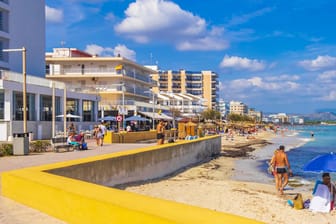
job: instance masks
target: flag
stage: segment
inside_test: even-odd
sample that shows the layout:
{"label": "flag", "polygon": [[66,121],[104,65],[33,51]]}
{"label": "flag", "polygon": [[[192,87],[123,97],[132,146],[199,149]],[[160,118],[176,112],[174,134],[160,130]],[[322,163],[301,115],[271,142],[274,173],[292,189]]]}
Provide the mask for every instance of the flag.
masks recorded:
{"label": "flag", "polygon": [[121,64],[116,66],[115,65],[115,70],[122,70],[123,69],[123,65]]}

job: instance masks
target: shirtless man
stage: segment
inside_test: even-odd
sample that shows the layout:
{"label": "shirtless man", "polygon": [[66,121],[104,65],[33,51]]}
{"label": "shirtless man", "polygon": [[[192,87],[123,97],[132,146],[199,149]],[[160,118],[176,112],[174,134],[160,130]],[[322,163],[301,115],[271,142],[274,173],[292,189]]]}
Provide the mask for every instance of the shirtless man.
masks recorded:
{"label": "shirtless man", "polygon": [[164,143],[164,131],[165,125],[163,120],[160,120],[159,124],[157,126],[157,144],[160,145]]}
{"label": "shirtless man", "polygon": [[284,152],[285,148],[282,144],[274,155],[271,162],[275,167],[277,181],[276,182],[276,188],[282,196],[283,194],[283,190],[286,185],[287,185],[288,181],[288,175],[290,171],[290,164],[287,157],[287,154]]}

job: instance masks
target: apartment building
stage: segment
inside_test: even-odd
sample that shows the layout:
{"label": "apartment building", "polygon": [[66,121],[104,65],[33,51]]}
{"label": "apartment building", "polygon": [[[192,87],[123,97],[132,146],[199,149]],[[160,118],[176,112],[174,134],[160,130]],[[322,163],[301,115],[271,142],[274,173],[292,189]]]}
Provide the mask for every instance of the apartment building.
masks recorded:
{"label": "apartment building", "polygon": [[[66,83],[67,89],[88,93],[94,93],[102,99],[99,103],[99,116],[103,117],[108,115],[113,116],[120,114],[131,116],[141,112],[152,111],[154,104],[149,102],[152,99],[150,90],[153,85],[151,75],[157,72],[120,56],[114,57],[101,57],[89,54],[74,48],[56,48],[51,52],[46,54],[46,78],[59,81]],[[159,104],[155,109],[157,110],[161,109]]]}
{"label": "apartment building", "polygon": [[21,73],[22,71],[22,52],[3,52],[2,49],[19,49],[25,47],[26,49],[27,74],[36,75],[34,76],[44,77],[45,73],[44,55],[45,51],[45,0],[0,0],[0,70],[9,70]]}
{"label": "apartment building", "polygon": [[230,101],[230,114],[232,113],[242,115],[247,115],[248,111],[248,106],[245,104],[239,101]]}
{"label": "apartment building", "polygon": [[261,111],[258,111],[253,108],[249,108],[248,111],[248,116],[252,118],[257,122],[261,122],[263,117],[263,115]]}
{"label": "apartment building", "polygon": [[[159,83],[158,90],[160,92],[176,93],[189,94],[203,99],[202,104],[204,107],[212,109],[216,109],[217,102],[218,82],[218,75],[211,71],[205,71],[195,72],[183,70],[177,71],[167,70],[169,71],[159,71],[158,74],[153,76],[153,79]],[[200,104],[195,102],[194,104]]]}

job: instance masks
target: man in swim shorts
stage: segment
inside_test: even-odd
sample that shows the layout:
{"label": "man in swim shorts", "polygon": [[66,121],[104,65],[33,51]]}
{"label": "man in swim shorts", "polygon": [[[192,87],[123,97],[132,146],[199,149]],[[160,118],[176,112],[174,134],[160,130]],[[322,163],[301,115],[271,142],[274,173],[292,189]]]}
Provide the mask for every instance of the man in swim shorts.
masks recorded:
{"label": "man in swim shorts", "polygon": [[285,148],[282,144],[279,148],[279,150],[275,153],[274,157],[274,161],[276,173],[277,180],[276,183],[277,186],[276,187],[280,195],[283,195],[283,191],[284,187],[288,184],[288,176],[291,171],[290,168],[290,164],[288,160],[287,154],[285,152]]}

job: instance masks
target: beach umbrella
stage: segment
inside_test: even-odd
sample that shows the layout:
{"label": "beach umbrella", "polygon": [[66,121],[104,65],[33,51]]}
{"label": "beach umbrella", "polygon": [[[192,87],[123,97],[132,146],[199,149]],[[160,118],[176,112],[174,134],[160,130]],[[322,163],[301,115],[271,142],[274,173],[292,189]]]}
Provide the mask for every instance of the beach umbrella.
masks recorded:
{"label": "beach umbrella", "polygon": [[[81,116],[70,114],[72,113],[68,113],[67,115],[66,113],[66,118],[81,118]],[[58,115],[55,117],[64,117],[63,113],[62,115]]]}
{"label": "beach umbrella", "polygon": [[304,171],[317,172],[336,172],[336,153],[335,155],[332,151],[331,153],[321,155],[316,157],[310,161],[305,165],[303,169]]}
{"label": "beach umbrella", "polygon": [[99,119],[99,120],[104,121],[116,121],[116,118],[113,116],[106,116],[104,117]]}
{"label": "beach umbrella", "polygon": [[125,121],[148,121],[148,119],[138,116],[133,116],[126,118]]}

